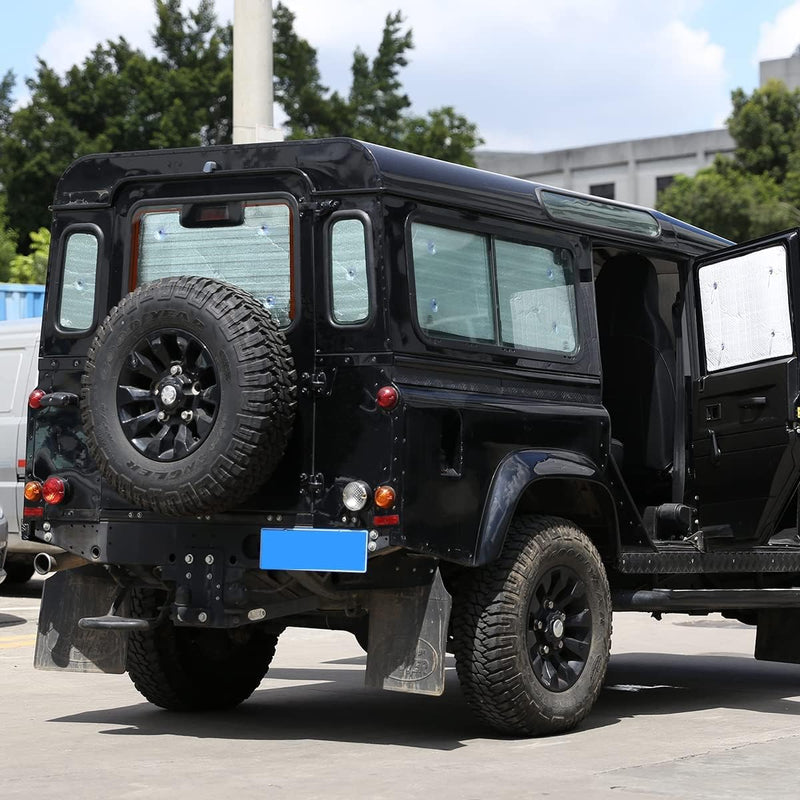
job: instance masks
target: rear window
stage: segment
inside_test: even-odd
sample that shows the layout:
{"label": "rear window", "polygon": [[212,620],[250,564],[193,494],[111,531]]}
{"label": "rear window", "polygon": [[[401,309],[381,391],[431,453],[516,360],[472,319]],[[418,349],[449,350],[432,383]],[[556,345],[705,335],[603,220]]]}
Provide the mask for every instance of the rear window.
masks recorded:
{"label": "rear window", "polygon": [[[288,204],[254,202],[241,204],[226,204],[201,208],[199,213],[186,214],[187,207],[165,208],[140,211],[135,221],[134,237],[138,244],[135,260],[135,287],[161,278],[184,275],[206,277],[235,285],[253,295],[285,327],[294,317],[292,285],[293,271],[292,244],[292,213]],[[228,210],[236,205],[236,213],[228,216],[216,212]]]}

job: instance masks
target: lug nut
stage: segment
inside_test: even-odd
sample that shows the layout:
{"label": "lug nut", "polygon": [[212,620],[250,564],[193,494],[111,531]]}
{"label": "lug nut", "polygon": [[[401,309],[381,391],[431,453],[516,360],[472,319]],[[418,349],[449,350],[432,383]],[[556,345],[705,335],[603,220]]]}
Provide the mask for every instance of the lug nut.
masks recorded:
{"label": "lug nut", "polygon": [[550,650],[549,646],[547,645],[543,645],[541,649],[542,654],[545,655],[549,654]]}
{"label": "lug nut", "polygon": [[182,412],[181,413],[181,418],[184,422],[188,422],[192,420],[193,416],[193,412],[190,410],[186,410]]}
{"label": "lug nut", "polygon": [[538,630],[542,630],[543,628],[543,623],[540,621],[536,621],[535,624],[535,628]]}
{"label": "lug nut", "polygon": [[172,376],[176,376],[182,374],[182,369],[180,365],[175,364],[170,367],[170,373]]}
{"label": "lug nut", "polygon": [[160,421],[164,421],[167,417],[166,413],[163,411],[159,411],[157,415],[157,419]]}
{"label": "lug nut", "polygon": [[553,609],[554,607],[554,603],[552,600],[548,600],[545,604],[548,609]]}

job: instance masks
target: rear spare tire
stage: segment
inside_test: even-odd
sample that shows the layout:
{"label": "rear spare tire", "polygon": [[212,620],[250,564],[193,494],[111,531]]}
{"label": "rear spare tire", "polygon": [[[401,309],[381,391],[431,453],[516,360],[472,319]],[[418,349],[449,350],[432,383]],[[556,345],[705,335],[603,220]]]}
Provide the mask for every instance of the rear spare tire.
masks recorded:
{"label": "rear spare tire", "polygon": [[293,359],[276,321],[251,295],[231,285],[200,277],[171,277],[144,284],[122,300],[100,326],[89,351],[82,383],[81,410],[88,448],[103,478],[126,500],[136,506],[167,515],[193,515],[224,510],[240,503],[268,478],[283,455],[293,424],[296,392]]}

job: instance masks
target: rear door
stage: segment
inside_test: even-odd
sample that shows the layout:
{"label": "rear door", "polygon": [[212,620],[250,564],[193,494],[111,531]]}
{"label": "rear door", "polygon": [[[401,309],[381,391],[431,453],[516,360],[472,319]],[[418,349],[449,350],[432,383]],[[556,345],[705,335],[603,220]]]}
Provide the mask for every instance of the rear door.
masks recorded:
{"label": "rear door", "polygon": [[693,378],[693,404],[692,459],[694,496],[701,528],[709,535],[731,540],[767,540],[795,489],[800,461],[800,414],[796,333],[798,314],[796,298],[800,280],[798,231],[792,232],[725,249],[697,260],[692,271],[698,323],[698,349]]}

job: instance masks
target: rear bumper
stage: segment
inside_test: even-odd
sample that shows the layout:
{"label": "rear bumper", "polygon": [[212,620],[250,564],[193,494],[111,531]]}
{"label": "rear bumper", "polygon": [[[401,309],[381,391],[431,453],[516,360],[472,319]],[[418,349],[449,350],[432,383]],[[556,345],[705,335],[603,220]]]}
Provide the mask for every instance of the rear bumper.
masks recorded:
{"label": "rear bumper", "polygon": [[43,552],[53,556],[63,552],[62,548],[52,545],[44,544],[34,541],[23,540],[18,532],[10,532],[8,535],[8,554],[29,555],[32,557],[39,553]]}

